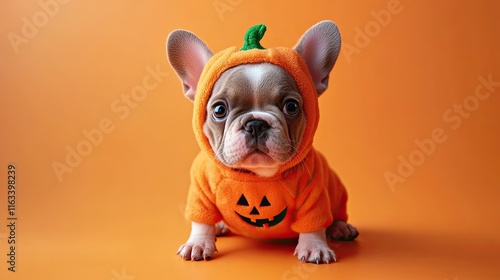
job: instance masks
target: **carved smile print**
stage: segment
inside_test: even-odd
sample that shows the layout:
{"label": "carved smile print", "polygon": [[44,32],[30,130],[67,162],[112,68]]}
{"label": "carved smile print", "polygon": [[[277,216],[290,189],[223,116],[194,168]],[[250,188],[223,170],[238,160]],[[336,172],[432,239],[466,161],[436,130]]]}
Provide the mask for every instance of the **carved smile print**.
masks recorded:
{"label": "carved smile print", "polygon": [[[260,227],[271,227],[276,225],[283,221],[286,215],[287,211],[287,206],[281,212],[276,215],[272,217],[272,219],[267,218],[255,219],[254,223],[251,218],[242,215],[236,211],[235,212],[242,220],[249,224],[253,226]],[[250,206],[245,196],[242,194],[237,203],[237,205],[244,206]],[[264,196],[261,201],[259,207],[267,207],[272,206],[266,196]],[[250,215],[260,215],[260,213],[257,208],[258,207],[253,206],[252,210],[250,211]]]}

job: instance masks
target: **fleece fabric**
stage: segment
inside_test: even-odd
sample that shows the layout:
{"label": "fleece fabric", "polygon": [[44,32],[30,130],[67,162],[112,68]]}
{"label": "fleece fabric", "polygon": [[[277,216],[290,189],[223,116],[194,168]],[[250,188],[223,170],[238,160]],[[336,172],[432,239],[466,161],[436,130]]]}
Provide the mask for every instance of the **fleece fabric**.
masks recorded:
{"label": "fleece fabric", "polygon": [[[344,187],[337,176],[329,167],[324,157],[312,147],[313,139],[319,120],[318,95],[306,64],[294,49],[281,47],[264,49],[259,48],[240,50],[232,47],[215,54],[207,63],[200,77],[194,102],[193,125],[194,134],[201,149],[191,168],[191,182],[186,210],[186,218],[191,221],[208,224],[215,224],[223,219],[231,231],[246,236],[258,238],[271,238],[294,237],[303,232],[312,232],[328,227],[334,219],[347,221],[346,205],[347,195]],[[293,77],[303,97],[303,111],[306,117],[306,127],[296,155],[272,177],[264,178],[254,174],[230,168],[217,161],[208,140],[202,131],[207,114],[206,105],[210,97],[214,84],[223,72],[234,66],[253,63],[270,63],[281,67]]]}

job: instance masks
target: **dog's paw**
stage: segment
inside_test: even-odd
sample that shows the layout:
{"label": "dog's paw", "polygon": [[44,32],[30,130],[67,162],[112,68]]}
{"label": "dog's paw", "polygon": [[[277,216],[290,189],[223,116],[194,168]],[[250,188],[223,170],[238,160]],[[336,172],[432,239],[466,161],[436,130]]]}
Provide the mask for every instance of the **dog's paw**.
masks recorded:
{"label": "dog's paw", "polygon": [[299,236],[299,241],[294,253],[302,262],[306,262],[318,264],[325,263],[336,262],[336,256],[334,252],[328,245],[325,239],[324,230],[323,231],[310,233],[301,233]]}
{"label": "dog's paw", "polygon": [[211,259],[213,255],[217,250],[215,246],[215,242],[207,239],[208,240],[201,240],[188,242],[184,244],[178,249],[177,253],[182,259],[187,260],[196,261],[203,260],[207,260]]}
{"label": "dog's paw", "polygon": [[202,260],[206,260],[210,259],[217,250],[215,246],[216,239],[215,232],[215,227],[214,225],[192,222],[191,225],[191,233],[189,238],[187,242],[178,249],[177,253],[182,259],[187,260],[197,261]]}
{"label": "dog's paw", "polygon": [[343,221],[337,220],[339,221],[334,221],[330,227],[328,228],[326,233],[328,238],[330,238],[334,240],[343,241],[351,241],[355,239],[359,234],[358,230],[353,226]]}

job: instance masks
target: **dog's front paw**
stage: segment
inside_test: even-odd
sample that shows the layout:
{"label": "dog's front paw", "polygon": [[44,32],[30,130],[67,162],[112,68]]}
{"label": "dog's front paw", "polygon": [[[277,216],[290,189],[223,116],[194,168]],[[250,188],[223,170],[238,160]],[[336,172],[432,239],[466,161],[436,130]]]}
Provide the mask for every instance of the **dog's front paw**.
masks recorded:
{"label": "dog's front paw", "polygon": [[336,256],[332,249],[328,245],[326,241],[325,234],[325,230],[320,230],[322,231],[307,233],[301,233],[299,236],[299,241],[294,253],[302,262],[317,263],[315,264],[325,263],[336,262]]}
{"label": "dog's front paw", "polygon": [[205,240],[188,241],[187,243],[182,245],[177,252],[177,253],[182,259],[187,260],[197,261],[202,260],[207,260],[211,259],[213,255],[217,250],[215,246],[215,242],[206,238]]}
{"label": "dog's front paw", "polygon": [[178,249],[177,253],[182,259],[187,260],[197,261],[202,260],[206,260],[210,259],[217,250],[215,246],[216,239],[215,234],[215,226],[201,223],[192,222],[192,227],[190,236],[187,242]]}
{"label": "dog's front paw", "polygon": [[334,221],[330,227],[328,228],[326,233],[328,237],[334,240],[341,241],[351,241],[355,239],[359,234],[358,230],[353,226],[349,224],[344,221],[338,220],[339,221]]}

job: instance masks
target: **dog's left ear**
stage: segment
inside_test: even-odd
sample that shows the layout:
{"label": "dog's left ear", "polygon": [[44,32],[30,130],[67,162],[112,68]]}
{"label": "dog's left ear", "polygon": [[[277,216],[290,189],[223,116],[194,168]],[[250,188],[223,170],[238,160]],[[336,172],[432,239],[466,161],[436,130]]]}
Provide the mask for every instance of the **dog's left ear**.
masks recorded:
{"label": "dog's left ear", "polygon": [[182,82],[185,96],[193,102],[195,95],[198,81],[205,65],[212,56],[212,52],[203,41],[191,32],[183,30],[178,30],[171,32],[167,39],[167,55],[170,63],[178,75]]}
{"label": "dog's left ear", "polygon": [[319,96],[326,90],[328,86],[329,74],[335,63],[339,54],[341,45],[341,39],[339,31],[336,24],[331,21],[321,21],[306,31],[294,48],[304,60],[309,70]]}

